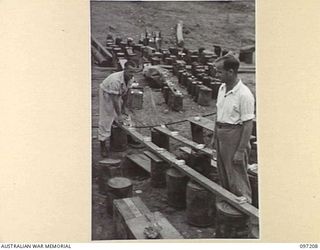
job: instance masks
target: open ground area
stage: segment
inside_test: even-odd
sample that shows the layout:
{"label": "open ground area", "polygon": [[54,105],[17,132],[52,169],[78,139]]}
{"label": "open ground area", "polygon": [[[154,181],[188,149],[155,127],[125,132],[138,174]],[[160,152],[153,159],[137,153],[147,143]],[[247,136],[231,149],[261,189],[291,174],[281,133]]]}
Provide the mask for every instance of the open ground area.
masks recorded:
{"label": "open ground area", "polygon": [[[219,2],[107,2],[99,1],[91,3],[91,33],[101,44],[105,44],[107,35],[124,38],[132,37],[135,42],[139,40],[141,33],[144,33],[146,28],[151,31],[161,30],[162,38],[162,48],[168,48],[175,45],[176,23],[181,20],[184,26],[183,31],[185,48],[196,50],[201,47],[212,50],[215,43],[223,48],[238,52],[241,47],[255,44],[255,1]],[[148,82],[141,73],[135,74],[135,80],[144,87],[143,106],[142,110],[135,110],[130,112],[134,126],[153,126],[182,120],[194,116],[201,116],[214,113],[216,109],[214,99],[212,99],[209,106],[202,106],[195,102],[188,93],[186,88],[178,84],[178,78],[169,72],[167,79],[174,83],[177,88],[184,96],[182,110],[177,112],[169,108],[164,99],[161,91],[149,87]],[[109,67],[101,67],[92,62],[92,194],[92,240],[108,240],[113,239],[113,218],[106,212],[107,198],[99,192],[98,183],[98,163],[101,159],[97,134],[98,122],[98,93],[99,85],[110,73],[117,71]],[[129,176],[133,183],[133,194],[141,198],[151,212],[160,211],[185,239],[206,238],[216,238],[216,228],[214,223],[207,227],[197,227],[189,225],[186,221],[186,209],[177,210],[168,205],[165,188],[155,188],[151,187],[148,173],[137,170],[136,174]],[[111,152],[111,158],[121,159],[123,168],[128,163],[124,160],[126,155],[144,152],[145,148],[136,148],[128,146],[127,150],[123,152]],[[179,132],[180,135],[192,140],[190,122],[184,122],[168,126],[168,128]],[[244,73],[239,76],[256,97],[255,73]],[[183,144],[170,139],[170,151],[179,157],[183,155],[179,149]],[[204,140],[206,145],[210,147],[211,132],[206,132]],[[142,128],[136,130],[146,136],[150,136],[150,128]],[[213,115],[206,117],[213,120]]]}

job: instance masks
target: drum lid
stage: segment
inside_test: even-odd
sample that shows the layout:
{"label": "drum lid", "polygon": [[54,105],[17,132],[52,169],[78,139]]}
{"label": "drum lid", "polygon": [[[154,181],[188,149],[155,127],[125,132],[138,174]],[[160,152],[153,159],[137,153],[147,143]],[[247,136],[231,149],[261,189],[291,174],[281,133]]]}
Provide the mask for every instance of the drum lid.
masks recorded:
{"label": "drum lid", "polygon": [[225,216],[234,217],[242,217],[243,215],[240,211],[236,209],[227,203],[228,202],[223,201],[219,200],[221,201],[217,201],[216,206],[216,207],[221,213],[227,215]]}
{"label": "drum lid", "polygon": [[108,182],[108,186],[115,189],[120,189],[129,187],[133,184],[132,183],[128,178],[122,177],[113,177],[115,178],[111,178]]}

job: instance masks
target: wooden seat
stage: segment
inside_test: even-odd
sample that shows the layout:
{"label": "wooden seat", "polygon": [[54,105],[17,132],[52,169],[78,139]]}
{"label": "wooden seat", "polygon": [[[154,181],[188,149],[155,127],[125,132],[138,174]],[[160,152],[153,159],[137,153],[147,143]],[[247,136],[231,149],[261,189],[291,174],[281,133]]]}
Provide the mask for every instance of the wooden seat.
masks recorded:
{"label": "wooden seat", "polygon": [[205,147],[201,149],[197,148],[199,144],[184,137],[178,134],[179,135],[173,135],[171,130],[170,130],[167,128],[159,127],[155,127],[154,129],[159,132],[163,134],[165,136],[170,137],[185,144],[186,145],[195,150],[201,152],[210,156],[217,157],[215,156],[216,152],[216,151],[212,149]]}
{"label": "wooden seat", "polygon": [[126,156],[127,158],[128,159],[144,170],[149,173],[151,173],[151,162],[150,158],[143,154],[131,154]]}
{"label": "wooden seat", "polygon": [[[192,153],[192,149],[189,147],[183,146],[185,147],[179,147],[179,150],[183,152],[183,153],[190,154]],[[216,158],[212,159],[211,160],[211,165],[212,167],[217,168],[217,165]]]}

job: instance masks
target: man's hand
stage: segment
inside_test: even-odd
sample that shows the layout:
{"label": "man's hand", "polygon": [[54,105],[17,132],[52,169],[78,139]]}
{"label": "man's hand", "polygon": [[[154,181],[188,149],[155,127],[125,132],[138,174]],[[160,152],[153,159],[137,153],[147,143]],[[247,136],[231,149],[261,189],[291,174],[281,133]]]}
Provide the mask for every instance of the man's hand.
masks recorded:
{"label": "man's hand", "polygon": [[122,115],[120,115],[117,117],[117,121],[119,124],[123,124],[124,119],[123,119]]}
{"label": "man's hand", "polygon": [[236,165],[240,165],[244,164],[244,152],[236,151],[236,153],[234,155],[233,159],[233,163]]}

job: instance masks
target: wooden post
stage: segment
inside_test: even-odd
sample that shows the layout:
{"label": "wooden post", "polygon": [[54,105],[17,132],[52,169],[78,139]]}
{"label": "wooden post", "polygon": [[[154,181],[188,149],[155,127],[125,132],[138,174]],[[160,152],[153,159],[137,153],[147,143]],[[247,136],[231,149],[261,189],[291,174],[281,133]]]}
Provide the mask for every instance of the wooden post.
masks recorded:
{"label": "wooden post", "polygon": [[191,88],[190,92],[191,96],[193,96],[194,98],[197,84],[197,81],[192,81],[191,84]]}
{"label": "wooden post", "polygon": [[210,86],[210,82],[211,80],[209,76],[205,75],[202,79],[202,82],[204,86],[209,87]]}
{"label": "wooden post", "polygon": [[193,76],[192,78],[191,76],[187,78],[187,90],[188,94],[192,95],[191,94],[191,90],[192,88]]}
{"label": "wooden post", "polygon": [[197,102],[198,100],[198,104],[202,106],[210,106],[210,104],[212,97],[212,90],[210,88],[203,86],[201,88],[200,86]]}
{"label": "wooden post", "polygon": [[211,159],[212,157],[209,156],[203,153],[192,150],[190,155],[189,156],[189,166],[193,168],[195,170],[200,173],[204,176],[208,178],[210,177],[210,173],[212,172]]}
{"label": "wooden post", "polygon": [[203,87],[202,82],[201,81],[197,81],[197,84],[195,85],[194,100],[196,103],[198,100],[199,92],[201,87]]}
{"label": "wooden post", "polygon": [[173,59],[169,56],[165,58],[165,64],[170,65],[172,65],[173,61]]}
{"label": "wooden post", "polygon": [[185,70],[181,69],[183,70],[178,70],[178,75],[177,73],[178,79],[178,83],[182,85],[183,74],[185,73]]}
{"label": "wooden post", "polygon": [[214,46],[214,50],[215,54],[219,57],[221,56],[221,52],[222,50],[221,46],[215,45]]}
{"label": "wooden post", "polygon": [[177,44],[179,47],[183,47],[184,46],[183,31],[183,22],[181,21],[179,21],[177,25]]}
{"label": "wooden post", "polygon": [[151,139],[154,144],[161,148],[163,148],[169,151],[170,147],[169,148],[170,144],[169,137],[166,135],[160,132],[153,129],[151,131]]}
{"label": "wooden post", "polygon": [[175,62],[176,64],[177,56],[175,55],[170,55],[170,57],[172,60],[172,66]]}
{"label": "wooden post", "polygon": [[175,93],[174,96],[172,109],[175,111],[181,111],[183,108],[183,95],[179,93]]}
{"label": "wooden post", "polygon": [[169,47],[169,52],[172,54],[170,55],[174,55],[177,56],[178,54],[178,48],[174,47]]}
{"label": "wooden post", "polygon": [[151,152],[149,151],[144,151],[144,154],[148,156],[151,160],[151,178],[150,182],[152,187],[158,188],[165,187],[166,185],[166,171],[169,167],[169,164],[161,159]]}
{"label": "wooden post", "polygon": [[200,144],[204,144],[203,131],[203,127],[200,126],[193,123],[191,123],[191,127],[192,139],[193,141],[198,143]]}
{"label": "wooden post", "polygon": [[181,76],[181,83],[183,86],[187,86],[187,82],[188,74],[186,71],[184,71]]}

